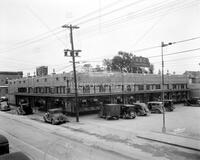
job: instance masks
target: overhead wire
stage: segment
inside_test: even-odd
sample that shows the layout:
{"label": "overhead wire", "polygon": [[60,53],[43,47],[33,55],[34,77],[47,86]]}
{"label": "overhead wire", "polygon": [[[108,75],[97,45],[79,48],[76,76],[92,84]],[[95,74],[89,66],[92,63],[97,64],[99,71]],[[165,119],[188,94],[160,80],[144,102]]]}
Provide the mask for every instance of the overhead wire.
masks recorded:
{"label": "overhead wire", "polygon": [[[166,54],[163,54],[163,56],[167,56],[179,54],[184,53],[191,52],[195,51],[200,50],[200,48],[193,48],[195,49],[191,49],[177,52],[170,53]],[[162,57],[160,56],[162,55],[157,55],[148,57],[146,58],[149,58]]]}
{"label": "overhead wire", "polygon": [[[143,51],[156,48],[161,47],[159,46],[153,46],[155,47],[150,47],[138,50],[137,50],[133,52],[137,52],[140,51],[138,52]],[[176,43],[181,43],[182,41],[178,42]],[[190,40],[195,40],[193,38]],[[12,49],[17,49],[15,48],[14,48]],[[20,48],[22,47],[21,45]],[[61,30],[60,32],[62,32]],[[59,33],[59,32],[58,31],[58,33]],[[43,38],[42,37],[42,39],[43,39]],[[184,41],[185,41],[185,40],[184,39]],[[18,47],[17,46],[17,48],[18,48]],[[1,52],[0,51],[0,53],[1,53]]]}
{"label": "overhead wire", "polygon": [[[52,37],[52,34],[55,35],[59,33],[66,31],[62,29],[60,25],[59,27],[54,27],[56,28],[50,29],[48,26],[48,29],[49,31],[43,33],[26,40],[18,42],[12,45],[15,46],[22,45],[23,48],[26,44],[28,45],[32,43],[34,43],[38,41],[39,41]],[[95,11],[90,12],[83,16],[76,18],[76,19],[69,22],[67,23],[72,23],[78,21],[78,20],[82,20],[83,18],[87,18],[87,17],[92,15],[90,14],[93,14],[99,11],[100,10],[93,10]],[[119,2],[121,1],[118,0],[114,2],[107,5],[102,8],[102,10],[106,9],[113,6],[114,5],[115,5]],[[5,52],[10,51],[10,49],[3,49],[3,51],[1,50],[0,49],[0,53],[4,51]],[[44,23],[34,12],[34,16],[36,16],[44,25]],[[13,47],[11,48],[15,49],[21,48],[21,46],[19,47]],[[45,25],[46,27],[46,24]]]}
{"label": "overhead wire", "polygon": [[[160,6],[162,5],[166,3],[161,2],[163,3],[158,3],[161,5],[159,6],[158,5],[156,9],[155,7],[157,6],[153,6],[154,7],[153,9],[152,6],[150,6],[142,9],[141,10],[129,13],[129,16],[133,14],[133,13],[137,15],[135,15],[130,18],[130,17],[128,18],[127,14],[123,16],[118,17],[108,21],[101,24],[102,27],[103,25],[104,30],[107,28],[111,27],[112,26],[116,27],[117,26],[121,24],[131,20],[134,19],[141,17],[146,15],[147,16],[151,15],[151,19],[155,18],[155,16],[161,14],[158,12],[163,10],[161,9],[164,7],[166,11],[166,9],[172,10],[175,7],[177,7],[174,3],[170,5],[170,7],[168,2],[166,5],[168,5],[168,6]],[[93,30],[96,30],[97,26],[93,25],[95,26],[92,26],[92,27],[87,29],[89,31],[87,32],[85,33],[91,33],[93,28]],[[139,13],[144,10],[146,10],[144,9],[151,9],[151,11],[149,14],[149,10],[146,11],[145,13],[141,14]],[[184,3],[180,5],[183,7],[188,6],[188,3],[184,4]],[[174,2],[178,5],[180,3]],[[112,27],[111,33],[114,29]],[[82,33],[83,31],[85,29],[82,29]],[[156,14],[155,12],[156,10]],[[102,32],[104,33],[106,32]],[[166,8],[167,7],[169,8]],[[149,21],[149,18],[148,19]]]}

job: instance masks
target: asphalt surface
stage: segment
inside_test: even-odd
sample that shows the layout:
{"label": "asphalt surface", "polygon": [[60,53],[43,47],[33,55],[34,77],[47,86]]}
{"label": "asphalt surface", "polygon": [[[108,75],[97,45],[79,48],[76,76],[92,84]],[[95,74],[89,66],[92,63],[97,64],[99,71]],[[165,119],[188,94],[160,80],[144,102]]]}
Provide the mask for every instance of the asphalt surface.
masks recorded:
{"label": "asphalt surface", "polygon": [[[0,112],[0,133],[8,137],[10,143],[11,151],[22,151],[34,159],[67,159],[111,159],[150,159],[154,160],[159,159],[178,159],[182,160],[187,159],[192,159],[196,160],[200,158],[199,152],[169,145],[145,140],[138,139],[137,135],[141,133],[148,133],[149,131],[156,132],[160,132],[162,125],[162,115],[154,114],[147,117],[138,117],[132,120],[124,120],[122,119],[114,121],[109,121],[102,119],[95,115],[84,116],[80,117],[80,123],[75,123],[75,117],[69,117],[71,122],[57,126],[44,123],[42,119],[41,114],[37,114],[28,116],[21,116]],[[170,112],[166,113],[166,124],[168,132],[179,136],[186,136],[195,139],[199,138],[199,108],[184,107],[179,105],[174,112]]]}

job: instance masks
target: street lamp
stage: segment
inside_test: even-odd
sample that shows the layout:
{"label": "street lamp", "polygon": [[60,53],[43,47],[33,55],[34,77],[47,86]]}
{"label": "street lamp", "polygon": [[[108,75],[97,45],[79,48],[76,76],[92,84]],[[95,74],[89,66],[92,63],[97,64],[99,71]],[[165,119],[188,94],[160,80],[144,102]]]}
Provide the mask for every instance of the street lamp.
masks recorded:
{"label": "street lamp", "polygon": [[163,48],[169,45],[173,45],[172,44],[171,42],[167,44],[166,44],[163,42],[161,42],[161,51],[162,65],[162,75],[161,73],[162,77],[161,75],[162,83],[162,97],[163,111],[163,123],[162,132],[165,133],[166,133],[165,117],[165,113],[164,102],[164,63],[163,52]]}

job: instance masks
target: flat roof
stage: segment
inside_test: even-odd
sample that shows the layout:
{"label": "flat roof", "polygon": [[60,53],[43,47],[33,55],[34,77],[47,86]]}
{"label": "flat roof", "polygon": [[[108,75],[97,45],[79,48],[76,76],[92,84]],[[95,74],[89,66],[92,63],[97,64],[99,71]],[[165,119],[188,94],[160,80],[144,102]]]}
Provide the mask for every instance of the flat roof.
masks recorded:
{"label": "flat roof", "polygon": [[0,74],[3,75],[23,75],[23,72],[21,71],[16,72],[12,71],[0,71]]}

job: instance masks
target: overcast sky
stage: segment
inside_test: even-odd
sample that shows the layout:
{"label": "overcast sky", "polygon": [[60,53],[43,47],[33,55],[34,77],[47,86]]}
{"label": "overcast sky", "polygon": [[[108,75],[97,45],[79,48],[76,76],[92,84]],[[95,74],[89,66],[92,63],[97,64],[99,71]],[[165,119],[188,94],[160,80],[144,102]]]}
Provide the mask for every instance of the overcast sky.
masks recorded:
{"label": "overcast sky", "polygon": [[[77,68],[85,63],[100,64],[105,57],[110,59],[120,51],[130,52],[138,56],[151,57],[150,62],[154,64],[156,74],[161,67],[161,48],[160,46],[162,41],[166,43],[179,41],[194,38],[196,39],[175,44],[164,48],[164,54],[169,54],[178,52],[192,50],[187,52],[164,56],[165,64],[165,74],[168,69],[170,73],[174,72],[181,74],[188,70],[200,70],[200,38],[195,38],[200,36],[200,0],[108,0],[30,0],[0,0],[0,71],[23,71],[25,76],[29,71],[32,75],[37,66],[46,65],[49,67],[49,73],[52,73],[53,67],[57,73],[72,70],[71,58],[64,56],[63,50],[69,48],[70,50],[69,30],[60,27],[65,24],[70,24],[77,25],[81,28],[74,30],[74,41],[75,49],[81,49],[80,57],[75,60],[80,61]],[[151,47],[156,47],[145,51],[139,50]]]}

